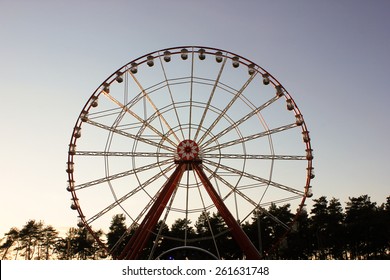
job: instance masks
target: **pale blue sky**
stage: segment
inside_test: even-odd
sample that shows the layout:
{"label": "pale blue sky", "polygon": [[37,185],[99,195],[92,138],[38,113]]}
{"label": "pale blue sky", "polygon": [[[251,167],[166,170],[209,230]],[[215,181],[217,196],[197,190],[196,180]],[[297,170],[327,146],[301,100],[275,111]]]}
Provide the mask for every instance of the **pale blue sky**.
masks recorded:
{"label": "pale blue sky", "polygon": [[66,155],[73,126],[85,102],[100,83],[116,70],[128,62],[144,54],[164,48],[182,45],[201,45],[223,49],[237,53],[255,62],[274,75],[293,96],[304,116],[311,134],[316,175],[313,184],[314,199],[322,195],[339,198],[343,204],[350,196],[369,195],[374,202],[382,203],[390,193],[389,187],[390,175],[389,168],[390,148],[389,116],[390,94],[388,87],[390,58],[390,2],[386,0],[364,1],[359,0],[329,1],[312,0],[256,1],[205,0],[187,1],[166,0],[162,1],[44,1],[0,0],[0,45],[1,147],[0,168],[2,176],[1,194],[0,235],[14,226],[21,227],[30,219],[41,220],[58,228],[75,226],[77,216],[70,209],[70,195],[65,189],[67,177],[65,171]]}

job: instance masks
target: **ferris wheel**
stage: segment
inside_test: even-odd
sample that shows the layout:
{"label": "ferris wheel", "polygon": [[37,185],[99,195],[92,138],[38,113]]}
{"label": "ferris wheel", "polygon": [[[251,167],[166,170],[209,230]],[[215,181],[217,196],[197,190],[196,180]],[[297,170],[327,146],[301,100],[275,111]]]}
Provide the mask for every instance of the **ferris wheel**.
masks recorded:
{"label": "ferris wheel", "polygon": [[[176,247],[165,250],[197,250],[207,252],[220,260],[224,248],[217,239],[229,233],[245,259],[261,259],[265,249],[252,240],[243,229],[243,223],[252,221],[254,215],[260,213],[278,224],[283,230],[281,236],[290,231],[294,222],[304,207],[306,198],[312,196],[310,181],[314,178],[312,148],[308,130],[302,114],[292,97],[276,78],[254,62],[231,52],[214,48],[194,46],[186,46],[159,50],[140,57],[119,68],[98,87],[85,104],[72,131],[67,160],[68,190],[71,194],[71,208],[77,212],[80,227],[86,227],[103,248],[120,259],[163,258],[157,249],[162,240],[170,240],[165,227],[177,221],[185,221],[181,235],[174,237]],[[118,252],[109,251],[102,239],[94,233],[93,228],[108,228],[112,217],[117,214],[123,214],[129,224],[128,229],[119,241],[126,240],[126,245]],[[295,215],[288,224],[266,210],[272,205],[278,206],[289,204]],[[210,216],[217,213],[226,226],[226,232],[219,232],[211,225]],[[205,229],[201,237],[189,231],[203,214]],[[198,247],[199,240],[209,240],[212,250]]]}

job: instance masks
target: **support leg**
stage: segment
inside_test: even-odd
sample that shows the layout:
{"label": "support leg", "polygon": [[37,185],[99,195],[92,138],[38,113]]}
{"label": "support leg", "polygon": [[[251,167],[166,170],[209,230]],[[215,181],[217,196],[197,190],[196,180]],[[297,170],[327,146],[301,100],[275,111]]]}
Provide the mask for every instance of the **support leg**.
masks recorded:
{"label": "support leg", "polygon": [[178,165],[173,173],[164,185],[159,195],[146,215],[144,219],[120,255],[118,259],[137,259],[139,256],[149,238],[152,231],[157,222],[165,208],[175,189],[180,181],[183,174],[186,168],[186,164],[182,163]]}
{"label": "support leg", "polygon": [[246,256],[247,259],[259,260],[262,257],[253,244],[228,209],[214,188],[204,172],[198,164],[193,164],[194,169],[198,175],[202,183],[219,212],[222,217],[225,221],[227,225],[231,230],[232,236]]}

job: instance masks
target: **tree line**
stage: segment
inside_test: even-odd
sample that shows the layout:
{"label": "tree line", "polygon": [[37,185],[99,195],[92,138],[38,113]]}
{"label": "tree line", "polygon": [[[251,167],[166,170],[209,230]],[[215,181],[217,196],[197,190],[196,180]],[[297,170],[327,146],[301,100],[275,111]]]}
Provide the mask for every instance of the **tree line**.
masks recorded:
{"label": "tree line", "polygon": [[[260,212],[255,212],[251,220],[241,224],[244,230],[253,243],[259,250],[265,259],[338,259],[342,260],[359,259],[390,259],[390,196],[386,197],[386,202],[380,205],[371,201],[369,195],[364,195],[357,197],[350,197],[343,209],[339,199],[333,198],[329,200],[324,196],[314,199],[314,203],[310,211],[302,211],[288,235],[282,240],[278,237],[284,229],[279,223]],[[108,259],[115,257],[115,252],[121,252],[131,236],[131,232],[123,241],[117,242],[127,229],[125,216],[120,214],[113,217],[107,233],[100,230],[95,231],[96,235],[106,242],[106,246],[113,251],[113,256],[108,256],[99,246],[87,229],[83,227],[69,228],[65,236],[61,237],[55,228],[40,221],[30,220],[20,229],[13,227],[0,240],[0,259],[46,260],[53,259],[67,260]],[[185,230],[189,240],[194,240],[189,245],[201,248],[224,259],[241,259],[240,251],[231,236],[228,229],[221,216],[217,213],[203,212],[193,226],[191,221],[183,219],[176,220],[170,227],[161,221],[156,226],[165,237],[157,242],[152,237],[146,246],[148,250],[154,250],[154,256],[158,256],[169,249],[183,245],[180,238]],[[278,206],[273,204],[269,207],[268,212],[287,225],[295,216],[291,211],[289,204]],[[210,228],[219,237],[215,241],[201,237],[209,235]],[[223,248],[223,252],[215,252],[216,248]]]}

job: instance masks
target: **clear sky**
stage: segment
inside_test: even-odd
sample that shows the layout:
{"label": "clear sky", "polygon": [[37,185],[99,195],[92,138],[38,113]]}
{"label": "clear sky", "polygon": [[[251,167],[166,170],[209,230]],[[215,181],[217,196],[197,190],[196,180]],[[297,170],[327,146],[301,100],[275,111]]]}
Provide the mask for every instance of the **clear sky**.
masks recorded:
{"label": "clear sky", "polygon": [[183,45],[198,45],[219,48],[237,53],[255,62],[273,74],[293,96],[304,116],[311,134],[316,175],[313,184],[314,199],[323,196],[339,198],[343,204],[351,196],[369,195],[372,201],[383,203],[390,193],[389,184],[390,132],[389,119],[390,93],[388,88],[390,57],[390,2],[386,0],[365,1],[361,0],[287,0],[265,1],[197,0],[131,1],[118,0],[104,1],[0,0],[0,102],[1,152],[0,159],[1,189],[0,236],[14,226],[21,228],[29,219],[41,220],[58,228],[75,226],[77,219],[74,211],[70,210],[70,195],[65,189],[67,185],[66,165],[68,145],[74,124],[84,104],[97,86],[117,69],[137,57],[156,50]]}

